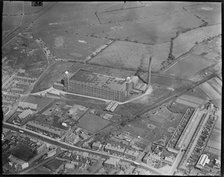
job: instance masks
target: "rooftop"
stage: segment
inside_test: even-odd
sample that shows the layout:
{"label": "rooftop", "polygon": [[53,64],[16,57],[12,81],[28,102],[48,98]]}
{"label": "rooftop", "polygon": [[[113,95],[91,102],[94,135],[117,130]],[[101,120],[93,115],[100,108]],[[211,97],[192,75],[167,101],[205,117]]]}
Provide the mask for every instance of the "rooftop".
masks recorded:
{"label": "rooftop", "polygon": [[105,161],[104,163],[111,164],[116,166],[120,160],[120,159],[110,157],[110,158]]}
{"label": "rooftop", "polygon": [[72,80],[76,81],[85,82],[95,86],[106,88],[114,90],[121,91],[125,90],[126,87],[125,82],[126,84],[126,80],[122,78],[118,78],[110,76],[97,73],[95,73],[91,71],[81,69],[75,73],[70,79],[72,82]]}
{"label": "rooftop", "polygon": [[17,116],[20,118],[24,118],[33,113],[33,111],[32,111],[29,109],[24,111]]}

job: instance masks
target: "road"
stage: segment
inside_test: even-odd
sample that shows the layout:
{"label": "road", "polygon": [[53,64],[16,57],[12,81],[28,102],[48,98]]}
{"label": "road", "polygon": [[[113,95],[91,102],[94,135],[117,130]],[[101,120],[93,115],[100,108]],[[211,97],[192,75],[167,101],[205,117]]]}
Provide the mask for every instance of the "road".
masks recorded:
{"label": "road", "polygon": [[[21,127],[4,122],[3,123],[3,128],[11,129],[12,130],[16,131],[20,130],[24,131],[25,134],[39,139],[45,142],[47,142],[51,144],[55,145],[58,147],[59,147],[73,151],[77,151],[75,150],[81,151],[88,152],[99,155],[107,156],[120,159],[127,162],[132,163],[136,163],[136,161],[130,160],[122,157],[111,155],[105,152],[99,151],[95,151],[88,149],[83,148],[76,146],[64,143],[57,140],[49,137],[32,131]],[[161,176],[161,172],[160,171],[149,166],[143,163],[139,164],[141,167],[151,171],[151,172],[155,174],[160,174]]]}
{"label": "road", "polygon": [[181,148],[173,164],[172,165],[172,166],[167,175],[173,175],[174,172],[177,168],[181,161],[185,153],[184,149]]}

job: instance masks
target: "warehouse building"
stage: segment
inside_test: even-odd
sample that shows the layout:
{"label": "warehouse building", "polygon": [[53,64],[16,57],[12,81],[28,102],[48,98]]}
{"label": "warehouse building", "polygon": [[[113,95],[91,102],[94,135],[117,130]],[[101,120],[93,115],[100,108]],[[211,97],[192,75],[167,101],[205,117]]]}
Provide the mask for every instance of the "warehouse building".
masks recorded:
{"label": "warehouse building", "polygon": [[145,92],[150,88],[151,90],[151,62],[152,60],[150,56],[149,61],[147,83],[143,83],[139,78],[138,76],[133,76],[125,78],[122,78],[114,77],[98,73],[83,69],[78,70],[77,72],[73,74],[66,71],[60,81],[54,83],[53,86],[54,88],[62,90],[73,93],[95,97],[104,99],[109,100],[122,101],[120,102],[126,101],[129,95],[134,93],[141,94]]}
{"label": "warehouse building", "polygon": [[65,79],[65,86],[67,91],[84,95],[106,99],[113,100],[121,101],[125,101],[125,99],[128,95],[128,93],[126,89],[126,84],[125,79],[121,78],[117,78],[109,76],[91,72],[86,70],[80,69],[79,71],[75,73],[72,77],[67,79],[67,82]]}
{"label": "warehouse building", "polygon": [[17,116],[21,119],[25,119],[24,118],[28,117],[28,116],[33,114],[33,110],[32,112],[30,109],[26,109],[28,110],[25,110]]}
{"label": "warehouse building", "polygon": [[209,163],[210,159],[209,160],[208,155],[204,154],[203,153],[200,157],[200,158],[197,163],[196,166],[196,167],[200,169],[204,167],[205,165],[205,164]]}

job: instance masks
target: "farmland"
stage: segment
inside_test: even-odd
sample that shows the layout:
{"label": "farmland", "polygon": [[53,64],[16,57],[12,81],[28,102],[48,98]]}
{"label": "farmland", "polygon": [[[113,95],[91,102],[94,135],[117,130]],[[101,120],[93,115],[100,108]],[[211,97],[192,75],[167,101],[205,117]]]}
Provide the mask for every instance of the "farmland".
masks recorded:
{"label": "farmland", "polygon": [[5,1],[4,3],[3,14],[3,25],[2,31],[4,32],[3,36],[7,34],[5,33],[8,32],[12,30],[21,25],[27,25],[39,16],[41,12],[45,9],[55,4],[53,3],[49,4],[48,2],[42,3],[46,6],[44,8],[42,7],[33,7],[31,6],[31,2],[13,2],[13,4],[10,0],[10,2]]}
{"label": "farmland", "polygon": [[[177,31],[182,31],[200,26],[202,22],[191,14],[181,10],[183,5],[182,3],[175,4],[175,5],[167,3],[168,4],[154,3],[150,3],[149,5],[141,8],[135,8],[123,10],[104,12],[99,12],[99,16],[103,24],[113,24],[120,27],[118,30],[112,30],[104,32],[111,38],[116,39],[123,39],[121,40],[128,39],[132,41],[136,41],[142,43],[154,44],[168,42],[172,36],[173,38]],[[96,34],[101,36],[103,34]],[[185,20],[189,18],[191,20]]]}
{"label": "farmland", "polygon": [[192,50],[192,54],[200,55],[200,56],[204,57],[205,60],[207,60],[212,63],[215,63],[221,60],[221,35],[215,37],[210,40],[205,41],[196,45]]}
{"label": "farmland", "polygon": [[42,32],[38,34],[43,41],[45,42],[47,46],[54,55],[60,58],[66,59],[79,60],[83,60],[88,56],[90,55],[97,49],[101,46],[104,45],[110,41],[106,39],[101,39],[90,37],[74,34],[69,33],[63,30],[63,31]]}
{"label": "farmland", "polygon": [[163,61],[167,59],[169,53],[170,47],[170,43],[166,43],[155,45],[148,45],[129,42],[123,41],[116,41],[108,47],[102,52],[91,60],[90,63],[94,63],[96,64],[108,66],[116,68],[121,68],[138,70],[137,69],[141,64],[143,70],[147,70],[148,69],[148,65],[149,57],[151,56],[153,57],[152,64],[152,71],[156,72],[160,70],[160,65]]}
{"label": "farmland", "polygon": [[173,54],[176,58],[186,53],[192,48],[194,47],[194,45],[208,39],[221,34],[221,25],[211,25],[213,26],[208,26],[191,30],[187,32],[181,34],[174,40],[173,49]]}
{"label": "farmland", "polygon": [[204,20],[208,23],[208,25],[220,24],[221,22],[221,6],[217,3],[198,3],[200,4],[191,5],[183,7],[188,11],[199,17]]}
{"label": "farmland", "polygon": [[1,22],[5,25],[3,25],[3,29],[1,30],[5,31],[9,31],[14,29],[19,26],[20,23],[22,18],[21,16],[12,16],[8,17],[4,17],[2,18],[3,22]]}
{"label": "farmland", "polygon": [[[21,14],[23,11],[23,6],[24,8],[24,14],[27,15],[33,14],[37,13],[42,10],[42,7],[38,7],[37,5],[37,7],[31,6],[31,2],[27,2],[17,1],[12,3],[11,1],[6,1],[4,2],[3,15],[6,16],[12,16],[21,15]],[[43,2],[43,6],[45,6],[50,3],[46,2]]]}

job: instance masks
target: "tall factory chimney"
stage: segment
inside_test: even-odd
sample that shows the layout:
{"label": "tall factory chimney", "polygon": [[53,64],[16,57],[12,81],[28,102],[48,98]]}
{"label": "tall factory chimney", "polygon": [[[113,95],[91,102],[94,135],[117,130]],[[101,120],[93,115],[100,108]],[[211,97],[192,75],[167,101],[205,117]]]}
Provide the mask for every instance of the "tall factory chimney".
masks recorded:
{"label": "tall factory chimney", "polygon": [[149,59],[148,72],[148,77],[147,79],[148,83],[148,87],[150,85],[151,81],[151,64],[152,58],[151,55]]}
{"label": "tall factory chimney", "polygon": [[69,72],[67,71],[65,71],[64,76],[64,85],[66,89],[66,91],[68,91],[69,85]]}

